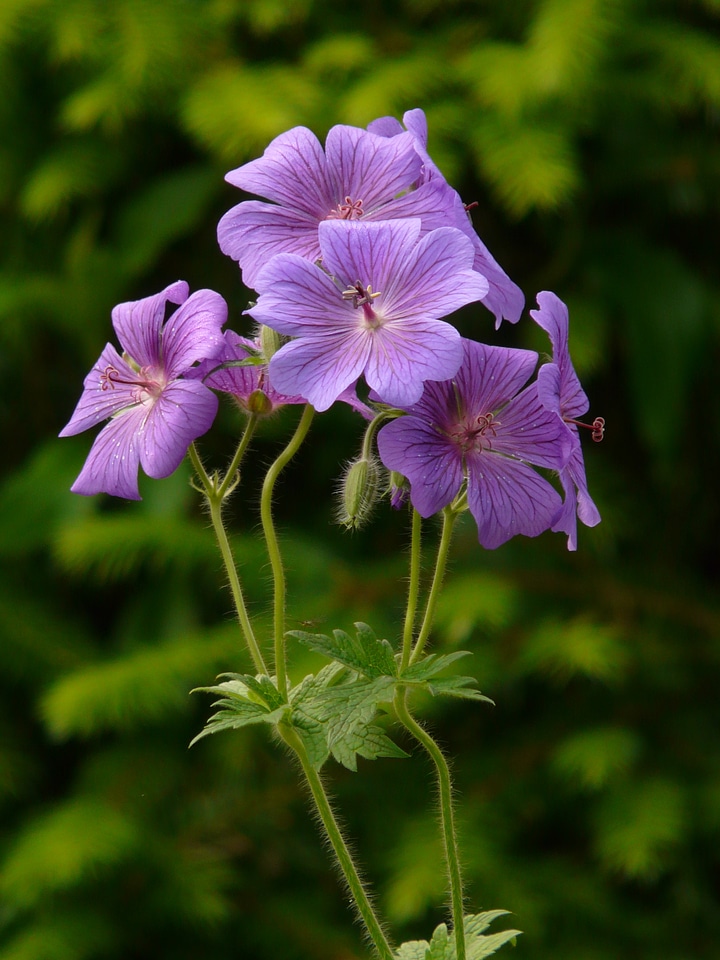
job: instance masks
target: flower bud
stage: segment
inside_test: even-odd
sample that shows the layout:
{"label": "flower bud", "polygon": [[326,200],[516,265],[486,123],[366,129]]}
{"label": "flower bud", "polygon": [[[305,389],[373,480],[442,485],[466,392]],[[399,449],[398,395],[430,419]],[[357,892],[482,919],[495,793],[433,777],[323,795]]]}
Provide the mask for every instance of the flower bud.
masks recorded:
{"label": "flower bud", "polygon": [[409,482],[402,474],[392,470],[389,477],[389,487],[391,507],[396,510],[401,508],[407,503],[410,492]]}
{"label": "flower bud", "polygon": [[377,497],[379,482],[379,470],[377,461],[373,458],[359,457],[348,465],[340,486],[341,500],[337,516],[337,522],[350,529],[357,529],[364,524],[369,517]]}
{"label": "flower bud", "polygon": [[259,416],[266,416],[273,412],[273,406],[272,402],[266,393],[261,389],[255,389],[249,395],[246,402],[247,409],[251,414],[255,414]]}

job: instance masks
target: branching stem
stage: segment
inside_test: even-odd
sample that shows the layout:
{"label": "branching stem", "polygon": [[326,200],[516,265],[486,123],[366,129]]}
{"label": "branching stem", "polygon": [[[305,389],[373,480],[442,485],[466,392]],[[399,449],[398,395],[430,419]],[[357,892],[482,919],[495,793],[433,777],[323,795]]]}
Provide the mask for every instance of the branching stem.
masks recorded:
{"label": "branching stem", "polygon": [[210,512],[211,520],[228,578],[238,619],[257,673],[267,674],[268,671],[249,618],[234,558],[222,517],[222,498],[213,480],[208,475],[201,461],[194,443],[189,447],[189,455],[204,491]]}

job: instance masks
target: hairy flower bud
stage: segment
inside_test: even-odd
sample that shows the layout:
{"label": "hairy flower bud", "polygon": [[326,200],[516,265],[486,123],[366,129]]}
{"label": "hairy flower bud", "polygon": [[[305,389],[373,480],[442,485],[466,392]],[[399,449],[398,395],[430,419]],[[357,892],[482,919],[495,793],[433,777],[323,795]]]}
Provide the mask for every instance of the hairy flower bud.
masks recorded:
{"label": "hairy flower bud", "polygon": [[340,485],[341,500],[336,518],[337,522],[349,529],[357,529],[364,524],[369,517],[377,498],[379,483],[379,468],[376,459],[361,456],[348,465]]}
{"label": "hairy flower bud", "polygon": [[261,389],[255,389],[248,396],[246,402],[246,406],[249,413],[261,416],[266,416],[273,412],[273,403],[266,393]]}

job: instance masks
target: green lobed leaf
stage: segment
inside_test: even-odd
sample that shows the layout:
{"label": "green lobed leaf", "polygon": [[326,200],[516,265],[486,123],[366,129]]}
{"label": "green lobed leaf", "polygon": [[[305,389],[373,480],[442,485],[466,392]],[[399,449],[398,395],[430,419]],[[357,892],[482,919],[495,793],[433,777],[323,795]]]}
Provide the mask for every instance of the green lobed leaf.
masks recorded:
{"label": "green lobed leaf", "polygon": [[396,952],[396,956],[397,960],[426,960],[429,945],[427,941],[410,941],[401,945]]}
{"label": "green lobed leaf", "polygon": [[458,676],[456,677],[438,678],[427,684],[427,688],[433,696],[437,696],[441,695],[486,702],[494,705],[494,701],[483,695],[479,690],[471,688],[471,685],[478,683],[474,677],[466,676]]}
{"label": "green lobed leaf", "polygon": [[311,649],[348,667],[364,675],[370,679],[385,675],[393,677],[397,675],[397,668],[392,648],[387,640],[378,640],[373,631],[366,623],[355,622],[356,636],[354,637],[342,630],[334,629],[332,638],[322,634],[312,634],[302,631],[290,631],[288,635],[292,636]]}
{"label": "green lobed leaf", "polygon": [[403,759],[410,756],[386,736],[382,728],[374,725],[369,725],[365,727],[359,726],[351,731],[344,737],[334,743],[331,749],[332,756],[344,766],[355,773],[357,769],[356,755],[372,760],[382,757]]}
{"label": "green lobed leaf", "polygon": [[373,680],[357,679],[351,683],[331,688],[320,695],[318,701],[320,717],[326,721],[328,741],[330,747],[353,733],[357,728],[368,724],[375,716],[379,704],[391,702],[394,694],[395,680],[391,677],[379,677]]}
{"label": "green lobed leaf", "polygon": [[206,736],[230,729],[236,729],[258,723],[277,724],[282,718],[285,710],[268,711],[255,704],[223,700],[213,704],[213,707],[223,707],[210,718],[202,731],[192,739],[189,745],[190,747]]}
{"label": "green lobed leaf", "polygon": [[318,770],[329,757],[329,748],[326,736],[324,722],[315,715],[314,706],[318,693],[345,671],[338,663],[330,663],[316,675],[308,675],[290,691],[289,697],[292,708],[291,721],[296,731],[301,738],[308,753],[311,762]]}
{"label": "green lobed leaf", "polygon": [[457,660],[467,656],[471,655],[471,651],[458,651],[445,655],[431,654],[414,664],[405,669],[402,673],[402,678],[404,682],[417,682],[424,681],[437,674]]}
{"label": "green lobed leaf", "polygon": [[472,915],[464,916],[464,927],[467,946],[467,960],[479,960],[494,953],[507,942],[514,941],[522,932],[518,930],[512,929],[485,936],[483,932],[493,921],[499,917],[508,915],[508,911],[499,909]]}
{"label": "green lobed leaf", "polygon": [[[464,917],[464,928],[466,948],[466,960],[480,960],[494,953],[507,942],[512,941],[522,932],[513,929],[486,936],[482,933],[497,918],[509,914],[504,910],[493,910]],[[456,960],[457,955],[454,935],[449,933],[446,924],[442,923],[435,929],[431,941],[411,941],[401,945],[396,952],[396,960]]]}
{"label": "green lobed leaf", "polygon": [[426,954],[426,960],[450,960],[451,955],[454,944],[450,939],[448,933],[447,925],[443,923],[436,927],[429,945],[429,948]]}
{"label": "green lobed leaf", "polygon": [[256,676],[235,674],[223,674],[229,677],[239,685],[244,685],[246,689],[250,691],[258,697],[264,705],[273,710],[285,705],[285,700],[272,679],[266,675],[260,675]]}
{"label": "green lobed leaf", "polygon": [[203,730],[191,741],[190,746],[207,735],[230,729],[238,729],[245,726],[258,723],[277,724],[287,712],[287,705],[271,679],[264,675],[254,676],[235,674],[224,674],[232,678],[217,685],[196,688],[191,692],[204,692],[220,694],[223,698],[213,704],[213,709],[219,708],[207,722]]}
{"label": "green lobed leaf", "polygon": [[393,677],[383,676],[370,679],[358,676],[335,685],[330,685],[346,670],[334,662],[315,677],[307,677],[291,692],[290,699],[293,706],[291,721],[306,745],[314,765],[318,768],[325,762],[330,754],[345,767],[353,771],[357,768],[356,755],[371,759],[381,756],[405,757],[405,753],[388,739],[380,728],[372,724],[380,703],[388,703],[393,698],[395,682]]}

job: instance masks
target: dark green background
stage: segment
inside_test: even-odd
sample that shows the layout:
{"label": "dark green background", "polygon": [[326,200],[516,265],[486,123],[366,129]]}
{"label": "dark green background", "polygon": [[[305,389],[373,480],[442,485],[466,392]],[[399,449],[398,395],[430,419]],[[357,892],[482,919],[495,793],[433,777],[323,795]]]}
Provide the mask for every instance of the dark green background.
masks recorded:
{"label": "dark green background", "polygon": [[[224,172],[261,153],[270,138],[294,125],[359,124],[420,105],[428,112],[431,154],[468,203],[482,238],[533,303],[537,290],[552,289],[571,306],[571,348],[595,415],[607,418],[607,440],[586,446],[587,475],[604,522],[580,533],[577,555],[552,533],[484,553],[470,521],[461,527],[438,620],[436,647],[473,649],[472,669],[497,706],[417,704],[455,759],[471,910],[506,907],[521,930],[517,956],[535,960],[711,960],[719,951],[720,825],[718,531],[718,233],[720,197],[720,4],[715,0],[375,0],[4,0],[0,4],[0,416],[3,476],[0,491],[0,960],[180,960],[210,957],[341,960],[367,956],[288,761],[262,734],[221,735],[185,749],[209,713],[209,700],[187,692],[222,671],[248,669],[212,538],[184,468],[166,482],[143,481],[140,505],[69,494],[92,437],[58,441],[88,370],[111,335],[112,305],[153,293],[178,278],[223,292],[238,330],[249,294],[214,240],[217,220],[241,195],[223,182]],[[291,578],[290,616],[346,629],[360,619],[395,641],[402,607],[407,539],[405,518],[381,507],[369,529],[349,537],[331,524],[335,478],[358,444],[357,421],[342,409],[317,420],[309,444],[282,481],[279,506]],[[420,754],[407,761],[362,762],[359,774],[329,768],[331,788],[396,938],[429,937],[446,901],[429,771]],[[270,575],[258,532],[257,482],[297,413],[292,411],[266,426],[230,515],[253,612],[262,619]],[[473,307],[461,315],[462,332],[481,340],[547,349],[530,320],[495,334],[490,314]],[[239,426],[228,407],[202,450],[220,465]],[[293,649],[295,680],[318,664]]]}

